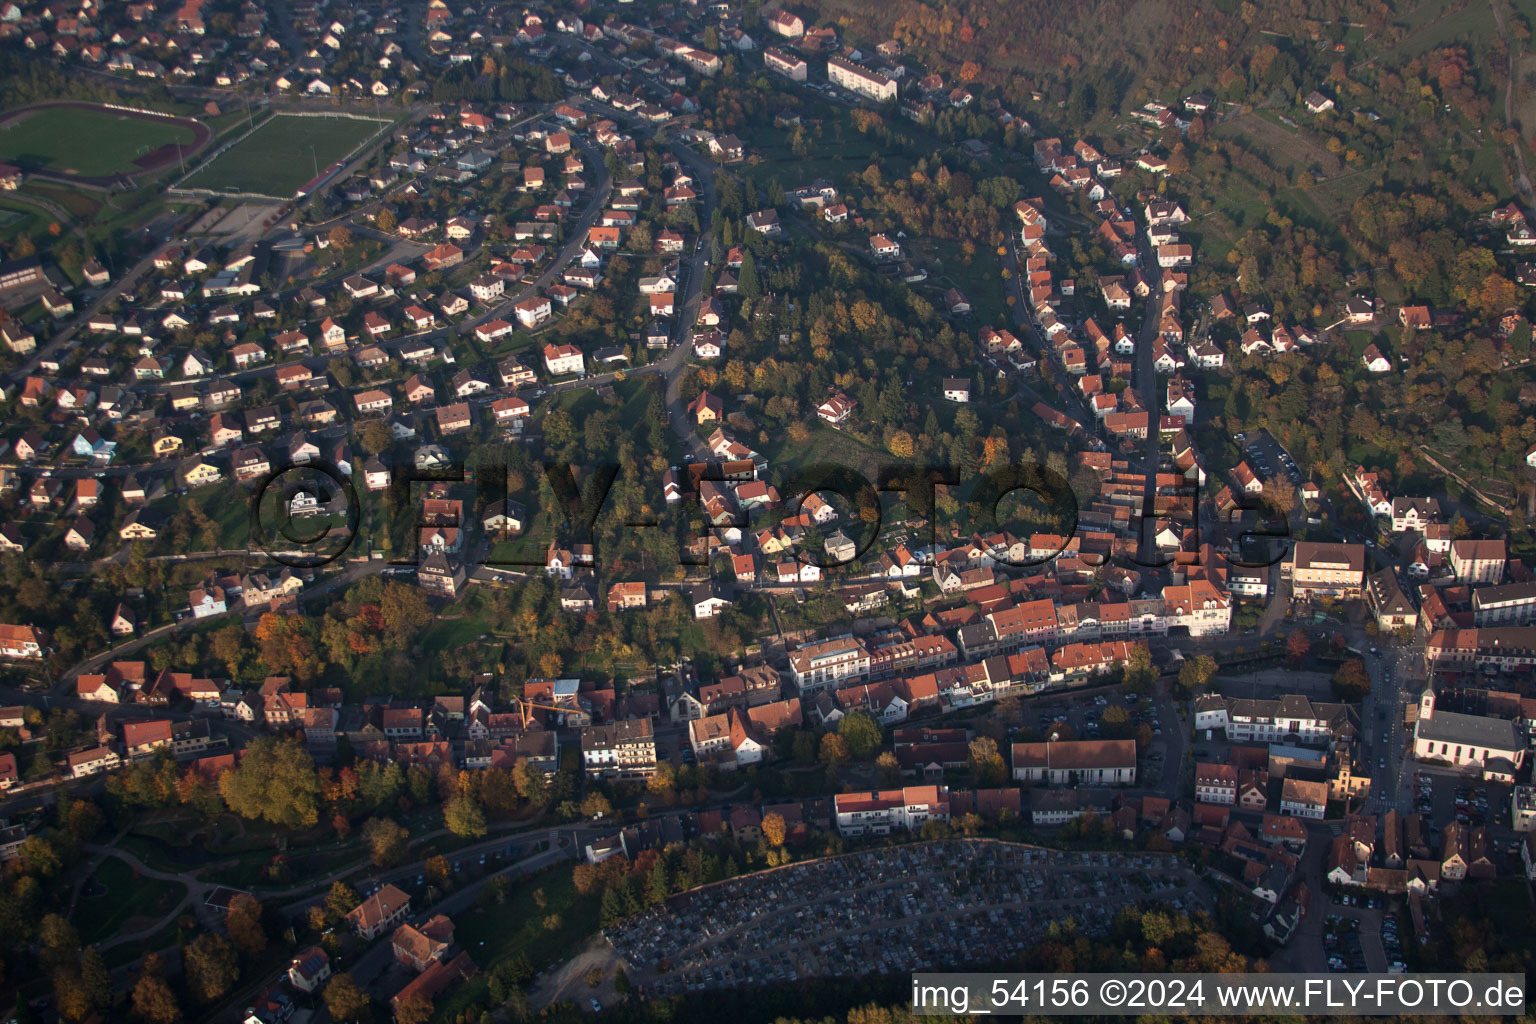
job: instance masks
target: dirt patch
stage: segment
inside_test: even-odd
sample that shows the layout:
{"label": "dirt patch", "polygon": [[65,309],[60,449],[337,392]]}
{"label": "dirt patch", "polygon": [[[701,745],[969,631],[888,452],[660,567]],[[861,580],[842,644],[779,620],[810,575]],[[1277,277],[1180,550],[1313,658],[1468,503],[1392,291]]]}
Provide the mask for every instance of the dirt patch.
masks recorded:
{"label": "dirt patch", "polygon": [[[564,964],[552,969],[537,981],[531,993],[531,1003],[536,1010],[563,1000],[570,1000],[584,1012],[592,1012],[591,999],[606,1007],[612,1005],[618,997],[614,989],[615,970],[624,965],[615,948],[604,938],[598,936],[590,940],[582,952]],[[601,978],[596,987],[590,983],[589,975],[600,972]]]}

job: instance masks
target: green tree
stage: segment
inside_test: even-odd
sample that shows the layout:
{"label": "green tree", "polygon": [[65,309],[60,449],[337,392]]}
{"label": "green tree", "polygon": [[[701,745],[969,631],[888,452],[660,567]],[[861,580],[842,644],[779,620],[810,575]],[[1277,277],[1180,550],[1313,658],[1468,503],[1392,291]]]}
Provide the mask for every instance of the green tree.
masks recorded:
{"label": "green tree", "polygon": [[486,823],[484,814],[479,805],[470,795],[461,793],[450,799],[444,806],[444,818],[446,827],[456,836],[463,838],[476,838],[486,835]]}
{"label": "green tree", "polygon": [[339,880],[333,882],[326,896],[324,906],[329,919],[333,922],[341,920],[361,903],[359,895],[347,884]]}
{"label": "green tree", "polygon": [[295,738],[280,740],[270,737],[258,737],[248,744],[236,768],[223,772],[219,782],[220,793],[232,811],[248,819],[265,821],[291,829],[309,828],[318,822],[320,786],[312,760],[303,743]]}
{"label": "green tree", "polygon": [[745,299],[750,301],[758,299],[762,294],[761,284],[755,264],[755,257],[749,248],[743,255],[741,265],[737,271],[738,293]]}
{"label": "green tree", "polygon": [[665,864],[659,857],[651,870],[647,885],[646,901],[648,905],[655,906],[662,904],[665,900],[670,891],[667,869]]}
{"label": "green tree", "polygon": [[881,728],[874,718],[866,712],[856,711],[839,720],[837,734],[846,742],[848,753],[852,758],[861,760],[870,756],[880,747],[883,738]]}
{"label": "green tree", "polygon": [[1124,683],[1136,690],[1143,689],[1156,679],[1149,650],[1144,644],[1138,643],[1130,648],[1124,670]]}
{"label": "green tree", "polygon": [[1194,694],[1204,690],[1218,668],[1214,658],[1207,654],[1203,654],[1193,659],[1187,659],[1181,667],[1178,677],[1178,685],[1185,694]]}

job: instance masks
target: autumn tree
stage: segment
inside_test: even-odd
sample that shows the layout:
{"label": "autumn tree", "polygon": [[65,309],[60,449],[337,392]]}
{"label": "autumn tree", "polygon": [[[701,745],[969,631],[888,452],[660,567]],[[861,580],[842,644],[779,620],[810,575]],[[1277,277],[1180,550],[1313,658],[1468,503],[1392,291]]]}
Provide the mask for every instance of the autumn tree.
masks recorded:
{"label": "autumn tree", "polygon": [[776,847],[783,846],[787,836],[787,826],[784,818],[779,812],[771,812],[763,817],[761,825],[762,836],[769,846]]}
{"label": "autumn tree", "polygon": [[76,961],[56,967],[53,975],[55,1002],[61,1016],[70,1021],[82,1021],[106,1009],[111,1002],[112,990],[110,975],[100,954],[93,945],[86,948]]}
{"label": "autumn tree", "polygon": [[377,455],[391,447],[394,440],[388,425],[384,420],[374,419],[364,424],[360,432],[360,441],[365,451],[372,455]]}
{"label": "autumn tree", "polygon": [[899,761],[892,751],[882,751],[875,760],[875,769],[878,784],[883,787],[891,787],[899,785],[901,781],[901,769]]}
{"label": "autumn tree", "polygon": [[1307,657],[1312,643],[1304,630],[1297,629],[1290,632],[1286,640],[1286,655],[1288,663],[1294,668],[1301,666]]}
{"label": "autumn tree", "polygon": [[249,893],[239,893],[231,901],[226,918],[226,926],[230,940],[249,958],[256,958],[266,951],[268,939],[261,922],[262,912],[261,904]]}
{"label": "autumn tree", "polygon": [[397,1024],[426,1024],[431,1018],[433,1011],[433,1004],[431,999],[422,993],[415,993],[396,1004],[394,1018]]}
{"label": "autumn tree", "polygon": [[408,850],[408,831],[392,819],[374,817],[365,822],[361,831],[362,837],[368,848],[370,857],[376,866],[385,867],[398,863],[403,860]]}
{"label": "autumn tree", "polygon": [[372,1024],[373,1016],[371,1002],[367,994],[347,972],[332,976],[324,991],[323,1000],[331,1019],[339,1024]]}
{"label": "autumn tree", "polygon": [[828,733],[822,737],[819,748],[818,759],[829,771],[836,771],[848,762],[850,756],[850,750],[848,742],[840,733]]}
{"label": "autumn tree", "polygon": [[1371,690],[1371,679],[1361,658],[1353,658],[1344,662],[1334,674],[1330,681],[1334,695],[1342,702],[1356,702],[1362,700]]}
{"label": "autumn tree", "polygon": [[181,1010],[174,992],[164,978],[164,964],[159,954],[151,953],[145,957],[140,975],[131,992],[132,1013],[134,1018],[147,1024],[179,1024],[182,1018]]}
{"label": "autumn tree", "polygon": [[1007,770],[996,741],[989,736],[978,736],[969,743],[969,768],[977,785],[997,785],[1006,778]]}
{"label": "autumn tree", "polygon": [[203,933],[183,948],[183,964],[189,990],[199,1002],[210,1003],[222,997],[240,976],[236,950],[227,938],[209,933]]}

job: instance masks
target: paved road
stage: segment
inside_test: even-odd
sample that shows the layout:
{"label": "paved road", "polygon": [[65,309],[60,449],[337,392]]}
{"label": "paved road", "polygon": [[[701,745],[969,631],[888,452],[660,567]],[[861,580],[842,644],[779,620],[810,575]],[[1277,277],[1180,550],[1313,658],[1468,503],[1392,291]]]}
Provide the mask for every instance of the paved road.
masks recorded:
{"label": "paved road", "polygon": [[1145,486],[1141,514],[1138,561],[1143,566],[1155,566],[1167,563],[1156,548],[1156,476],[1161,463],[1161,442],[1159,429],[1160,387],[1153,361],[1153,346],[1159,335],[1159,305],[1162,299],[1161,275],[1145,231],[1138,234],[1139,261],[1142,272],[1151,289],[1146,302],[1145,318],[1138,336],[1134,373],[1136,393],[1147,411],[1149,419],[1147,437],[1144,443],[1143,471],[1145,475]]}
{"label": "paved road", "polygon": [[[95,673],[109,661],[125,659],[149,643],[195,621],[188,618],[184,623],[172,623],[121,642],[106,650],[97,653],[63,671],[48,695],[49,706],[65,706],[95,714],[106,713],[111,716],[125,716],[136,711],[150,711],[161,715],[155,709],[111,706],[79,700],[75,695],[75,682],[79,675]],[[350,562],[342,572],[301,592],[301,602],[323,595],[341,586],[348,586],[366,576],[378,573],[389,567],[384,559]],[[0,697],[26,702],[35,702],[37,695],[0,686]],[[228,613],[232,622],[239,617],[240,611]],[[200,623],[208,620],[195,620]]]}
{"label": "paved road", "polygon": [[[1508,55],[1507,82],[1503,101],[1505,125],[1511,128],[1515,125],[1513,106],[1519,60],[1524,49],[1517,38],[1506,32],[1503,11],[1499,0],[1490,0],[1490,5],[1499,30],[1499,34],[1506,44]],[[1529,205],[1536,206],[1536,194],[1533,190],[1525,162],[1522,141],[1517,139],[1513,147],[1519,174],[1514,184],[1522,193]]]}
{"label": "paved road", "polygon": [[702,458],[708,449],[697,437],[694,424],[680,398],[680,382],[685,368],[692,330],[697,322],[699,308],[703,299],[702,286],[709,259],[709,227],[716,205],[716,188],[713,167],[698,154],[683,146],[674,146],[673,151],[681,162],[687,166],[697,182],[702,203],[699,220],[703,231],[685,265],[686,288],[681,305],[677,307],[679,329],[674,348],[662,362],[660,370],[666,378],[664,400],[671,427],[683,445],[686,453]]}

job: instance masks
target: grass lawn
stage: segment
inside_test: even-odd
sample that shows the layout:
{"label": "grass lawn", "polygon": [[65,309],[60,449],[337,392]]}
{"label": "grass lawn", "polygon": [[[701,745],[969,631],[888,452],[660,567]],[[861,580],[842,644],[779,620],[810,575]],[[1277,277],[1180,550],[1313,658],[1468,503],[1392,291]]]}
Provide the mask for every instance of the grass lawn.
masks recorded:
{"label": "grass lawn", "polygon": [[1497,24],[1490,5],[1473,3],[1458,7],[1436,3],[1423,3],[1407,17],[1408,32],[1397,45],[1381,52],[1380,58],[1406,58],[1454,41],[1487,42],[1497,37]]}
{"label": "grass lawn", "polygon": [[[185,894],[185,887],[177,883],[135,876],[132,868],[122,860],[113,857],[105,860],[91,878],[89,891],[80,895],[73,921],[85,943],[102,941],[127,928],[155,921],[174,908]],[[133,918],[144,918],[142,922],[132,923]]]}
{"label": "grass lawn", "polygon": [[[523,331],[519,330],[503,336],[486,354],[491,358],[500,358],[527,348],[533,345],[534,341],[532,336]],[[464,337],[472,337],[472,332],[469,332]]]}
{"label": "grass lawn", "polygon": [[102,956],[107,968],[113,969],[133,963],[148,952],[162,950],[181,944],[193,936],[183,935],[180,925],[177,921],[173,921],[140,943],[122,943],[104,951]]}
{"label": "grass lawn", "polygon": [[455,619],[446,619],[439,617],[433,626],[421,637],[419,644],[424,652],[431,654],[438,654],[449,649],[463,647],[477,640],[480,636],[489,632],[490,628],[488,623],[478,617],[467,617]]}
{"label": "grass lawn", "polygon": [[846,433],[818,423],[809,439],[803,446],[782,438],[771,439],[763,448],[763,454],[775,468],[775,477],[783,482],[792,480],[798,468],[827,464],[850,467],[863,473],[866,479],[873,480],[881,461],[890,461],[890,456],[882,450],[864,444]]}
{"label": "grass lawn", "polygon": [[378,120],[346,117],[306,117],[278,114],[258,126],[256,130],[185,180],[185,187],[249,193],[288,198],[325,168],[342,159],[386,125]]}
{"label": "grass lawn", "polygon": [[[228,550],[246,547],[251,541],[250,510],[250,492],[245,488],[231,482],[226,493],[219,496],[219,500],[205,501],[201,507],[218,526],[220,535],[219,542],[222,549]],[[306,523],[295,528],[295,535],[306,535],[311,530]]]}
{"label": "grass lawn", "polygon": [[46,228],[47,219],[37,208],[12,200],[0,200],[0,240],[8,241],[24,234],[38,234]]}
{"label": "grass lawn", "polygon": [[135,171],[134,159],[167,144],[190,144],[195,138],[192,127],[168,121],[145,119],[110,111],[66,107],[44,110],[0,127],[0,161],[19,165],[25,169],[93,176]]}
{"label": "grass lawn", "polygon": [[[599,897],[596,893],[586,896],[579,894],[572,883],[570,865],[561,863],[515,886],[505,905],[481,906],[455,918],[455,938],[482,968],[481,973],[439,1000],[433,1021],[452,1021],[472,1002],[485,996],[488,972],[499,962],[520,953],[526,956],[535,972],[566,960],[599,926]],[[558,914],[560,926],[553,930],[545,929],[545,918]],[[535,902],[534,892],[541,890],[548,903],[541,909]]]}

